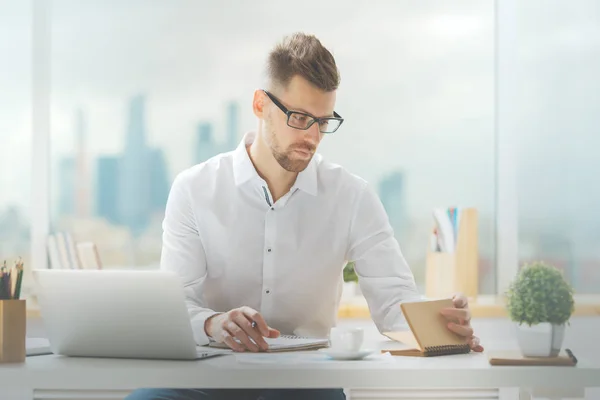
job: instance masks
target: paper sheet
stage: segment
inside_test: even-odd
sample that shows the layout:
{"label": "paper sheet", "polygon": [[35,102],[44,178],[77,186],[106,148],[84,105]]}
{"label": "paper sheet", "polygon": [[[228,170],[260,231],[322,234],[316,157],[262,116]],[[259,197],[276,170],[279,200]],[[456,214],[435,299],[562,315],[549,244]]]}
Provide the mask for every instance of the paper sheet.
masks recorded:
{"label": "paper sheet", "polygon": [[323,353],[315,352],[306,353],[300,352],[287,352],[285,353],[244,353],[236,354],[236,359],[238,363],[245,364],[275,364],[284,365],[307,364],[351,363],[362,363],[360,362],[377,363],[391,363],[396,362],[390,353],[374,353],[359,360],[336,360]]}

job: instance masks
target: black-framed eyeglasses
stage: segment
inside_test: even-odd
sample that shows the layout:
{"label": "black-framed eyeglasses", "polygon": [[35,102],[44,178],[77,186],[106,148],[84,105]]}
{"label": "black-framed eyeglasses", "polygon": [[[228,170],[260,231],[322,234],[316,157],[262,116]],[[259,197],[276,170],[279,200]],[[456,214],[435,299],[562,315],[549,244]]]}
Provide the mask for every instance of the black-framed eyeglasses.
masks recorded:
{"label": "black-framed eyeglasses", "polygon": [[295,129],[306,130],[310,128],[314,123],[318,123],[320,132],[328,134],[334,133],[340,126],[344,120],[341,116],[334,111],[334,117],[327,117],[317,118],[307,113],[296,111],[288,110],[276,97],[266,90],[262,89],[265,93],[281,111],[287,115],[287,125]]}

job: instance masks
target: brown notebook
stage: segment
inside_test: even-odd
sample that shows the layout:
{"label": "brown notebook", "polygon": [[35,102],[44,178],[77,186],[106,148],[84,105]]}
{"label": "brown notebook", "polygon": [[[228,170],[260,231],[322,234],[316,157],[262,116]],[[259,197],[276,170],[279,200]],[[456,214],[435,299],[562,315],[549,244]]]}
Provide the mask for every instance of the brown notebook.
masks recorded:
{"label": "brown notebook", "polygon": [[411,331],[385,332],[384,335],[391,339],[412,346],[408,349],[390,350],[382,350],[393,355],[416,356],[434,356],[469,353],[470,349],[467,339],[449,330],[447,326],[449,321],[439,312],[444,308],[453,307],[453,303],[451,299],[405,303],[400,305]]}
{"label": "brown notebook", "polygon": [[574,366],[577,364],[577,360],[570,349],[564,349],[555,357],[526,357],[522,355],[520,351],[495,351],[488,353],[489,362],[491,365],[532,366],[540,365],[541,366]]}

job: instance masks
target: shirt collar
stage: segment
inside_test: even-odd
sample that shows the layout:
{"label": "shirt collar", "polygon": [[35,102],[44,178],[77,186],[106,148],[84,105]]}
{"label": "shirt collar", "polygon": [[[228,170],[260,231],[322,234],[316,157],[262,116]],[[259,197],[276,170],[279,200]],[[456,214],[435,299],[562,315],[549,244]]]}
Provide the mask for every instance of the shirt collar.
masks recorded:
{"label": "shirt collar", "polygon": [[233,159],[233,166],[234,178],[236,186],[239,186],[251,179],[259,177],[259,176],[248,154],[246,147],[253,142],[255,135],[253,132],[247,132],[244,136],[234,152]]}
{"label": "shirt collar", "polygon": [[[233,166],[234,178],[236,186],[240,186],[251,179],[256,178],[260,178],[248,154],[247,148],[253,141],[256,135],[255,131],[246,133],[234,152],[233,159]],[[317,160],[318,154],[315,154],[305,169],[299,173],[292,188],[297,188],[305,192],[314,196],[318,195],[317,168]]]}
{"label": "shirt collar", "polygon": [[320,157],[319,154],[315,153],[312,158],[308,165],[304,170],[299,173],[293,186],[294,187],[314,196],[318,194],[317,166],[317,157]]}

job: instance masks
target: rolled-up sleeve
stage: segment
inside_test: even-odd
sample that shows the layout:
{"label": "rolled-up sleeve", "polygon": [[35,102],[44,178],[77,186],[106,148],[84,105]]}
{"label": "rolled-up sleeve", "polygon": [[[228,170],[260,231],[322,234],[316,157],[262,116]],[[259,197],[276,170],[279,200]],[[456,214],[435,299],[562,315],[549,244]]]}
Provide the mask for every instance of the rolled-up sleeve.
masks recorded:
{"label": "rolled-up sleeve", "polygon": [[399,307],[402,302],[416,301],[423,299],[416,287],[413,274],[406,261],[395,237],[386,212],[378,196],[369,185],[365,184],[358,197],[350,229],[349,249],[347,259],[354,262],[361,290],[367,302],[373,320],[380,332],[409,329]]}
{"label": "rolled-up sleeve", "polygon": [[189,177],[183,173],[177,176],[172,186],[168,197],[163,224],[163,240],[161,256],[161,269],[175,272],[180,276],[183,282],[186,303],[192,326],[195,341],[199,345],[209,344],[209,339],[205,333],[204,326],[206,319],[217,313],[206,306],[203,302],[200,290],[201,284],[206,277],[207,272],[205,252],[200,238],[196,219],[194,215],[191,199]]}

